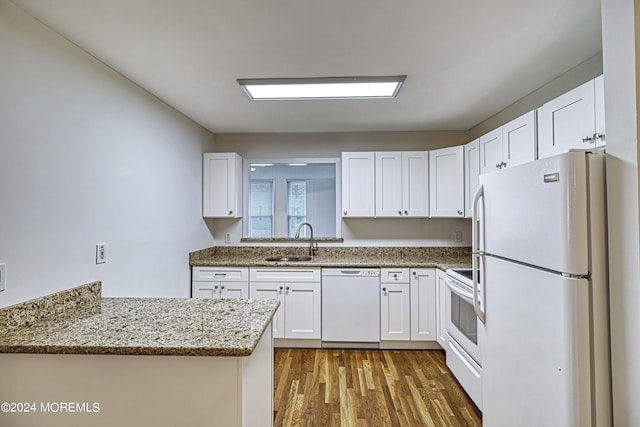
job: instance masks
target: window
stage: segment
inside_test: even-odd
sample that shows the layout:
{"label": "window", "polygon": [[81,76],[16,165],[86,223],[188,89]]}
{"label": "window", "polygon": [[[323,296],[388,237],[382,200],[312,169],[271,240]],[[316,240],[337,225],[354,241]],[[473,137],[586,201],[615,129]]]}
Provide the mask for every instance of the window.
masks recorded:
{"label": "window", "polygon": [[[288,237],[294,237],[298,227],[301,223],[306,222],[306,181],[300,180],[289,180],[287,183],[287,190],[288,232]],[[307,237],[307,226],[301,232],[300,237]]]}
{"label": "window", "polygon": [[[314,237],[335,238],[340,236],[340,223],[338,199],[339,172],[339,159],[305,159],[253,160],[245,159],[245,211],[243,217],[243,238],[293,238],[299,225],[305,221],[313,225]],[[311,236],[306,226],[301,231],[301,237]]]}
{"label": "window", "polygon": [[249,234],[254,237],[273,237],[273,180],[265,180],[255,179],[250,181],[249,214]]}

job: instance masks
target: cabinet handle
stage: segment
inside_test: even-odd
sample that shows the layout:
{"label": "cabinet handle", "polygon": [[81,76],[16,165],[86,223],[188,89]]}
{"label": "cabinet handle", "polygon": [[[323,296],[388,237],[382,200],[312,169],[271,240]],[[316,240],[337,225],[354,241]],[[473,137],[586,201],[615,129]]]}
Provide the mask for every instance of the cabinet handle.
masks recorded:
{"label": "cabinet handle", "polygon": [[501,168],[505,167],[505,168],[507,167],[507,163],[505,162],[501,162]]}
{"label": "cabinet handle", "polygon": [[401,215],[402,215],[402,211],[398,211],[398,214]]}
{"label": "cabinet handle", "polygon": [[347,211],[344,211],[343,214],[345,216],[347,216]]}
{"label": "cabinet handle", "polygon": [[598,132],[594,133],[593,137],[594,141],[596,139],[604,139],[605,135],[604,134],[596,133]]}
{"label": "cabinet handle", "polygon": [[462,215],[464,213],[460,210],[456,211],[458,212],[458,215]]}
{"label": "cabinet handle", "polygon": [[287,285],[286,290],[289,291],[290,289],[289,285],[288,287]]}
{"label": "cabinet handle", "polygon": [[382,288],[382,291],[385,292],[388,290],[386,288]]}
{"label": "cabinet handle", "polygon": [[397,280],[398,275],[397,274],[393,274],[393,278]]}
{"label": "cabinet handle", "polygon": [[404,215],[408,215],[408,211],[406,209],[404,212]]}
{"label": "cabinet handle", "polygon": [[588,143],[592,141],[592,137],[588,136],[586,136],[582,138],[582,142],[584,143]]}
{"label": "cabinet handle", "polygon": [[499,170],[500,166],[500,163],[497,163],[496,165],[496,169],[497,167]]}
{"label": "cabinet handle", "polygon": [[214,288],[216,291],[218,289],[218,285],[215,285]]}
{"label": "cabinet handle", "polygon": [[279,289],[281,292],[283,290],[283,286],[280,286]]}
{"label": "cabinet handle", "polygon": [[233,213],[234,212],[230,210],[228,214],[228,215],[232,215]]}
{"label": "cabinet handle", "polygon": [[225,286],[223,285],[220,287],[222,291],[223,289],[224,291]]}

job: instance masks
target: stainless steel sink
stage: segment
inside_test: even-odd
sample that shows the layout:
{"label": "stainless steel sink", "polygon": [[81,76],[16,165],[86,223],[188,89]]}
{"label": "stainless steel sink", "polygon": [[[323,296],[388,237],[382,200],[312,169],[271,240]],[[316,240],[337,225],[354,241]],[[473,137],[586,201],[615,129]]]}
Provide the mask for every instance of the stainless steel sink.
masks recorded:
{"label": "stainless steel sink", "polygon": [[289,262],[304,261],[308,261],[312,260],[312,256],[280,256],[276,257],[272,257],[266,258],[266,261],[279,262]]}

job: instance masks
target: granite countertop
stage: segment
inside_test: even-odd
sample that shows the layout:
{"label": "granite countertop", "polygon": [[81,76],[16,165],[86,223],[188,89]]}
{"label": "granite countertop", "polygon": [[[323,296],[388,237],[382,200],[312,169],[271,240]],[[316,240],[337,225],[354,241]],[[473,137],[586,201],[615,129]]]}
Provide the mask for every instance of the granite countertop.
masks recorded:
{"label": "granite countertop", "polygon": [[0,335],[0,353],[46,353],[69,354],[211,356],[247,356],[251,354],[279,305],[279,301],[271,300],[194,299],[171,298],[100,298],[91,303],[84,303],[21,325],[7,328]]}
{"label": "granite countertop", "polygon": [[442,269],[471,267],[471,252],[469,247],[432,247],[400,248],[396,247],[382,248],[378,247],[366,248],[361,247],[353,248],[321,248],[311,261],[285,262],[266,261],[266,257],[290,255],[308,255],[308,249],[304,247],[216,247],[190,253],[190,266],[249,266],[298,267],[345,267],[438,268]]}

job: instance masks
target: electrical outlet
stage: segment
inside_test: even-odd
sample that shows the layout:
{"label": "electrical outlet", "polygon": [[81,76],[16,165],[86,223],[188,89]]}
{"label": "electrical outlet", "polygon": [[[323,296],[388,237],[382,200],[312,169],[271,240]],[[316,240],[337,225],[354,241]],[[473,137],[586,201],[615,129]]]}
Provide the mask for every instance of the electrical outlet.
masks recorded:
{"label": "electrical outlet", "polygon": [[6,275],[6,264],[2,263],[4,264],[0,264],[0,292],[5,290],[6,288],[6,281],[7,283]]}
{"label": "electrical outlet", "polygon": [[107,259],[106,248],[106,243],[98,243],[100,244],[96,244],[96,264],[101,264],[106,263]]}
{"label": "electrical outlet", "polygon": [[462,242],[462,232],[460,231],[454,231],[454,241],[457,242]]}
{"label": "electrical outlet", "polygon": [[224,237],[225,244],[230,244],[231,242],[231,234],[229,233],[225,233],[225,239]]}

